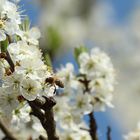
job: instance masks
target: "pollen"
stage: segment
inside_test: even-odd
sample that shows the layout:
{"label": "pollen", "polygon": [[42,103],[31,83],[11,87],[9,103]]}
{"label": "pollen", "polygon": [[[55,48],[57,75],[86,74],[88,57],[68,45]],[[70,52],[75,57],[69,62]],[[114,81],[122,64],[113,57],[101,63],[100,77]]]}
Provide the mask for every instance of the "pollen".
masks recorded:
{"label": "pollen", "polygon": [[5,21],[1,19],[0,20],[0,29],[4,28],[5,24]]}

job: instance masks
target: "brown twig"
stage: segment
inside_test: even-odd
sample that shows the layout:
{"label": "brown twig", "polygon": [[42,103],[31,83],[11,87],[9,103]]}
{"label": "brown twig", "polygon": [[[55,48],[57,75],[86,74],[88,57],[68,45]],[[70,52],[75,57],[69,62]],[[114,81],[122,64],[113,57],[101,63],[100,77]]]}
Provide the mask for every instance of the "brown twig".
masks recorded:
{"label": "brown twig", "polygon": [[[3,52],[1,53],[0,54],[0,58],[4,58],[8,63],[10,67],[11,72],[13,73],[15,70],[15,66],[9,53],[7,49]],[[8,34],[7,37],[9,44],[13,42],[12,41],[11,38]]]}
{"label": "brown twig", "polygon": [[109,125],[107,128],[107,134],[106,132],[107,138],[107,140],[111,140],[111,129]]}
{"label": "brown twig", "polygon": [[56,134],[56,130],[55,127],[56,129],[55,119],[54,121],[53,107],[56,103],[54,99],[52,98],[43,97],[45,98],[45,102],[43,101],[39,101],[41,100],[37,99],[34,101],[28,101],[28,102],[32,109],[32,115],[36,116],[40,121],[43,127],[46,131],[48,138],[48,140],[59,140],[59,138]]}
{"label": "brown twig", "polygon": [[81,78],[85,78],[83,79],[79,79],[79,83],[80,82],[85,86],[84,93],[91,91],[90,90],[89,86],[90,80],[87,79],[85,75],[79,75],[83,77]]}
{"label": "brown twig", "polygon": [[[15,66],[8,51],[7,49],[6,53],[6,57],[7,55],[6,59],[10,66],[10,69],[12,73],[15,71]],[[7,37],[9,44],[12,43],[12,40],[10,36],[8,34]]]}
{"label": "brown twig", "polygon": [[8,51],[6,51],[6,58],[5,58],[8,63],[9,63],[11,72],[13,73],[15,70],[15,66]]}
{"label": "brown twig", "polygon": [[[91,137],[92,140],[98,140],[97,131],[97,126],[96,121],[94,117],[94,112],[90,112],[92,113],[89,113],[89,133]],[[82,79],[79,79],[79,83],[80,81],[85,87],[84,93],[87,92],[91,91],[90,90],[89,86],[90,80],[87,79],[86,75],[79,75],[76,77],[80,77],[78,78],[82,77]]]}
{"label": "brown twig", "polygon": [[86,128],[80,127],[80,129],[85,131],[90,132],[90,130]]}
{"label": "brown twig", "polygon": [[0,119],[0,128],[5,135],[5,139],[10,140],[17,140],[13,135],[8,129],[2,122]]}
{"label": "brown twig", "polygon": [[40,135],[39,138],[39,140],[47,140],[44,136]]}
{"label": "brown twig", "polygon": [[95,120],[93,112],[92,111],[89,115],[89,123],[90,131],[89,132],[92,140],[98,140],[97,133],[97,127],[96,120]]}
{"label": "brown twig", "polygon": [[8,63],[10,67],[10,71],[12,74],[15,70],[15,66],[8,51],[5,52],[1,53],[0,54],[0,58],[5,59]]}

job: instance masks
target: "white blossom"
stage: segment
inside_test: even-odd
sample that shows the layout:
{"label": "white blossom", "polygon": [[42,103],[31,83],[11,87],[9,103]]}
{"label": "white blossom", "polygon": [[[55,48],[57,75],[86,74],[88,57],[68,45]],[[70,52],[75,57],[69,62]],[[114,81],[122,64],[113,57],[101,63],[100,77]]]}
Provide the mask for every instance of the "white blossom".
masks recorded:
{"label": "white blossom", "polygon": [[[57,100],[57,104],[55,108],[54,109],[57,117],[56,118],[58,126],[58,130],[60,128],[59,127],[65,132],[61,137],[65,139],[71,139],[71,140],[75,139],[75,137],[80,140],[85,139],[89,140],[90,139],[88,134],[81,131],[80,129],[80,125],[83,119],[83,115],[87,115],[93,111],[105,111],[106,107],[106,106],[111,107],[113,107],[112,103],[111,103],[113,96],[114,87],[115,79],[114,69],[111,61],[109,57],[103,52],[97,48],[93,48],[90,52],[91,53],[86,52],[82,52],[79,56],[78,60],[79,62],[79,67],[78,72],[75,72],[74,66],[70,63],[67,63],[65,67],[64,66],[59,69],[57,73],[57,77],[58,75],[64,83],[65,84],[64,93],[58,95]],[[65,104],[65,106],[62,105]]]}
{"label": "white blossom", "polygon": [[93,78],[100,77],[105,77],[107,75],[108,77],[108,74],[112,74],[114,70],[110,59],[105,53],[101,51],[97,48],[93,48],[91,51],[91,53],[89,54],[86,52],[81,53],[79,57],[80,68],[80,72],[83,74],[87,74],[88,78],[92,80]]}
{"label": "white blossom", "polygon": [[137,129],[135,131],[131,132],[124,136],[124,139],[127,140],[139,140],[140,138],[140,123],[138,123]]}
{"label": "white blossom", "polygon": [[[2,30],[0,30],[0,41],[2,41],[6,39],[6,36],[4,31]],[[0,22],[0,24],[1,24],[1,23]]]}
{"label": "white blossom", "polygon": [[22,39],[23,40],[29,42],[31,44],[35,45],[39,45],[38,39],[39,39],[41,35],[39,29],[35,27],[32,28],[26,31],[19,31],[18,34]]}
{"label": "white blossom", "polygon": [[93,108],[91,104],[90,105],[91,100],[89,94],[87,93],[88,94],[84,93],[83,95],[83,92],[74,93],[77,94],[72,96],[74,96],[71,102],[72,108],[71,106],[73,114],[79,114],[83,115],[84,114],[88,114],[93,111]]}
{"label": "white blossom", "polygon": [[100,110],[104,110],[103,104],[104,104],[110,107],[113,107],[112,103],[111,105],[112,97],[113,97],[112,94],[114,90],[114,86],[115,80],[114,81],[115,75],[115,74],[113,66],[109,57],[103,52],[97,48],[93,48],[91,51],[90,55],[86,52],[81,53],[79,57],[80,69],[80,73],[85,74],[90,82],[89,83],[89,88],[91,96],[93,96],[92,99],[91,103],[93,104],[95,110],[98,110],[99,108],[103,108]]}
{"label": "white blossom", "polygon": [[9,86],[12,90],[17,90],[19,93],[20,88],[20,84],[23,79],[23,75],[21,74],[13,73],[13,74],[9,76],[5,76],[3,80],[3,81],[5,85],[5,86]]}
{"label": "white blossom", "polygon": [[64,66],[60,67],[62,68],[58,70],[57,75],[62,81],[64,84],[65,93],[66,92],[72,92],[71,88],[72,89],[76,89],[79,84],[76,79],[76,76],[74,72],[74,67],[72,63],[67,63],[65,67]]}
{"label": "white blossom", "polygon": [[20,13],[18,11],[17,6],[13,3],[9,1],[5,0],[1,0],[0,3],[1,3],[0,10],[0,41],[4,41],[6,38],[6,34],[10,35],[14,35],[18,33],[17,32],[19,31],[19,25],[21,22]]}
{"label": "white blossom", "polygon": [[37,96],[38,95],[39,95],[41,88],[41,84],[38,82],[29,78],[25,79],[23,79],[23,80],[20,87],[21,95],[26,99],[30,101],[35,100]]}
{"label": "white blossom", "polygon": [[29,114],[31,111],[30,105],[29,107],[27,103],[21,106],[19,107],[21,108],[17,108],[13,113],[13,114],[11,122],[12,126],[14,126],[15,128],[15,125],[17,130],[22,129],[24,129],[22,128],[26,126],[23,126],[27,124],[26,123],[30,122],[31,119]]}
{"label": "white blossom", "polygon": [[60,133],[61,139],[64,140],[75,140],[75,138],[78,140],[90,140],[91,139],[89,133],[85,131],[81,130],[77,131],[69,131],[71,130],[67,131],[66,132],[61,134],[61,131]]}
{"label": "white blossom", "polygon": [[17,95],[18,93],[14,91],[12,91],[8,88],[6,87],[4,88],[0,87],[0,108],[6,117],[8,117],[12,115],[12,111],[18,107],[19,103],[17,97]]}

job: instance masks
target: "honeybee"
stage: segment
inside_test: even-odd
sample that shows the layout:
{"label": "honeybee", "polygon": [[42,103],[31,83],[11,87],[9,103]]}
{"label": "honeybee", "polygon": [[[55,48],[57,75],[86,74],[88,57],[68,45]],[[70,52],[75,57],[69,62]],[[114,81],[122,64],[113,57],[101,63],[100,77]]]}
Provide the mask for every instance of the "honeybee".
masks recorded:
{"label": "honeybee", "polygon": [[54,77],[50,77],[46,78],[45,82],[55,87],[54,94],[56,93],[56,85],[61,88],[64,88],[64,85],[62,81],[60,80],[55,76]]}
{"label": "honeybee", "polygon": [[54,77],[50,77],[46,78],[45,82],[51,84],[52,85],[56,85],[60,87],[60,88],[64,88],[64,85],[61,80],[59,80],[55,75]]}

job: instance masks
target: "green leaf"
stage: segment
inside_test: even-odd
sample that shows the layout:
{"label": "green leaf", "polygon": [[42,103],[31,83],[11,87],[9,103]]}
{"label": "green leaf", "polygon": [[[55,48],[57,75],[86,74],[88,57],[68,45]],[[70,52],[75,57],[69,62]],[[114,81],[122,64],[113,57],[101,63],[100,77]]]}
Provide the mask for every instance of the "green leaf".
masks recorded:
{"label": "green leaf", "polygon": [[21,39],[21,37],[17,35],[15,35],[15,38],[16,42],[20,41]]}
{"label": "green leaf", "polygon": [[45,64],[50,67],[52,67],[52,64],[50,56],[47,54],[45,54],[44,59]]}
{"label": "green leaf", "polygon": [[46,31],[47,45],[47,50],[50,55],[51,59],[52,58],[56,55],[57,52],[60,48],[62,44],[62,39],[60,34],[57,28],[56,28],[52,26],[51,26],[49,27],[48,27]]}
{"label": "green leaf", "polygon": [[1,41],[1,52],[6,52],[7,50],[8,44],[8,40],[7,37],[5,41]]}
{"label": "green leaf", "polygon": [[74,56],[78,64],[79,64],[78,59],[79,55],[84,52],[87,52],[88,51],[86,47],[82,45],[80,46],[75,48],[74,52]]}

